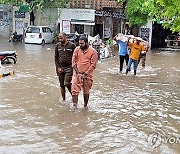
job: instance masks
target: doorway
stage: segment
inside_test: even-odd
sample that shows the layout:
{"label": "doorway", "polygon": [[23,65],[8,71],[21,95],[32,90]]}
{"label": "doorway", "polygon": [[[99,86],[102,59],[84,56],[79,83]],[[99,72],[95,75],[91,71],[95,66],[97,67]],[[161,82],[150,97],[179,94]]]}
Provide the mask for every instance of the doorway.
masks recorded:
{"label": "doorway", "polygon": [[164,29],[162,25],[163,24],[157,24],[157,22],[155,22],[152,27],[152,42],[151,44],[152,48],[162,48],[166,47],[166,43],[165,40],[167,37],[167,36],[172,34],[173,33],[169,30],[171,29]]}
{"label": "doorway", "polygon": [[100,38],[104,37],[103,36],[103,24],[95,24],[94,28],[94,32],[93,35],[95,36],[99,34]]}

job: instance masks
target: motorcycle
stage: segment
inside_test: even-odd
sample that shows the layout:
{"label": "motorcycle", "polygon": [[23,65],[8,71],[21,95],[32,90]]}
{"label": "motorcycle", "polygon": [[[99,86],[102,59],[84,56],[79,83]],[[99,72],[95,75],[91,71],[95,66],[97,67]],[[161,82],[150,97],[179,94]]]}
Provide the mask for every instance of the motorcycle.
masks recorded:
{"label": "motorcycle", "polygon": [[0,52],[0,58],[1,64],[16,64],[17,60],[17,55],[16,51],[4,51]]}
{"label": "motorcycle", "polygon": [[14,32],[11,37],[10,36],[9,42],[13,41],[14,42],[21,42],[23,38],[23,35],[21,34],[17,34],[17,32]]}

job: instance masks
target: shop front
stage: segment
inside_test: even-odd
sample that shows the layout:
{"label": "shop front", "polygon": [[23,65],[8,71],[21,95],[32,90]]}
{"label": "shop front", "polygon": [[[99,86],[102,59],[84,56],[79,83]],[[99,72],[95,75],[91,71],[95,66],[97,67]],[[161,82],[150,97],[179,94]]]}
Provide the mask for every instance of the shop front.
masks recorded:
{"label": "shop front", "polygon": [[117,12],[113,10],[103,9],[105,10],[96,10],[95,15],[96,23],[94,29],[95,29],[94,31],[94,35],[95,35],[99,34],[101,38],[106,39],[111,38],[118,33],[121,32],[122,28],[121,29],[122,25],[122,20],[124,20],[125,16],[125,15],[119,12]]}
{"label": "shop front", "polygon": [[58,22],[60,26],[60,31],[62,31],[68,34],[77,32],[79,34],[85,34],[92,35],[93,33],[93,28],[95,24],[95,10],[91,9],[64,9],[60,10],[60,19],[59,17]]}

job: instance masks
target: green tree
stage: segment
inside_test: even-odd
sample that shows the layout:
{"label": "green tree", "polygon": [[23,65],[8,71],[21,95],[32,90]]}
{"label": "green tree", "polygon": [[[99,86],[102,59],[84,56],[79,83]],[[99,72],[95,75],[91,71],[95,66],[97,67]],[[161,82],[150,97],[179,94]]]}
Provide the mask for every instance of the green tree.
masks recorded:
{"label": "green tree", "polygon": [[22,0],[0,0],[0,4],[4,4],[15,5],[21,5],[23,3]]}
{"label": "green tree", "polygon": [[[70,1],[68,0],[0,0],[0,4],[6,4],[19,6],[23,6],[25,1],[28,7],[28,11],[30,14],[30,21],[33,21],[34,24],[34,17],[33,19],[34,14],[34,10],[41,12],[42,12],[47,8],[64,8],[67,4]],[[21,11],[21,9],[20,8],[20,12],[22,12],[24,11],[24,8],[23,11]]]}
{"label": "green tree", "polygon": [[36,9],[37,10],[42,11],[46,8],[62,8],[66,6],[66,4],[70,1],[68,0],[0,0],[0,4],[6,4],[19,6],[21,5],[25,2],[27,2],[29,7],[29,12],[31,12]]}
{"label": "green tree", "polygon": [[158,0],[156,1],[154,0],[155,5],[156,9],[156,11],[155,18],[158,19],[158,18],[161,19],[163,23],[162,24],[165,28],[169,28],[174,32],[179,32],[180,34],[180,0]]}
{"label": "green tree", "polygon": [[169,28],[174,32],[180,32],[180,0],[117,0],[117,2],[126,4],[125,9],[126,16],[132,26],[141,26],[146,24],[148,19],[152,19],[154,21],[158,19],[160,19],[163,21],[163,25],[165,28]]}

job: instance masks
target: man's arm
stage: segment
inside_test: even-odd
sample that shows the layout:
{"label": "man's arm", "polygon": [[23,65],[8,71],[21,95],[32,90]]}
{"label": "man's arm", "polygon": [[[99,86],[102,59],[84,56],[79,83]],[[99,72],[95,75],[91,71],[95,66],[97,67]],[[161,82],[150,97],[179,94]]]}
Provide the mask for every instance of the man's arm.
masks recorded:
{"label": "man's arm", "polygon": [[55,60],[56,70],[59,66],[58,57],[59,56],[58,51],[58,44],[56,44],[55,49]]}
{"label": "man's arm", "polygon": [[128,37],[127,44],[128,46],[130,44],[129,39],[130,41],[131,37]]}
{"label": "man's arm", "polygon": [[59,55],[58,50],[58,44],[56,44],[55,49],[55,62],[57,74],[61,73],[62,70],[59,64],[59,60],[58,59]]}
{"label": "man's arm", "polygon": [[117,39],[116,39],[118,35],[117,35],[113,37],[113,40],[117,41]]}
{"label": "man's arm", "polygon": [[91,54],[90,64],[91,64],[89,68],[88,68],[84,74],[85,76],[88,75],[95,69],[97,62],[98,57],[97,52],[95,49],[92,55]]}
{"label": "man's arm", "polygon": [[76,47],[76,46],[73,42],[72,46],[72,50],[74,53],[74,51]]}
{"label": "man's arm", "polygon": [[86,75],[84,75],[81,73],[79,71],[77,67],[77,57],[78,59],[77,54],[79,48],[77,47],[76,47],[73,54],[72,59],[72,67],[76,73],[78,81],[81,82],[81,79],[86,77],[84,76]]}
{"label": "man's arm", "polygon": [[73,51],[72,62],[72,68],[75,70],[76,74],[80,74],[79,73],[77,66],[77,54],[78,48],[75,48],[74,53]]}
{"label": "man's arm", "polygon": [[77,64],[73,66],[74,71],[75,69],[76,74],[80,74],[79,70],[78,72]]}

